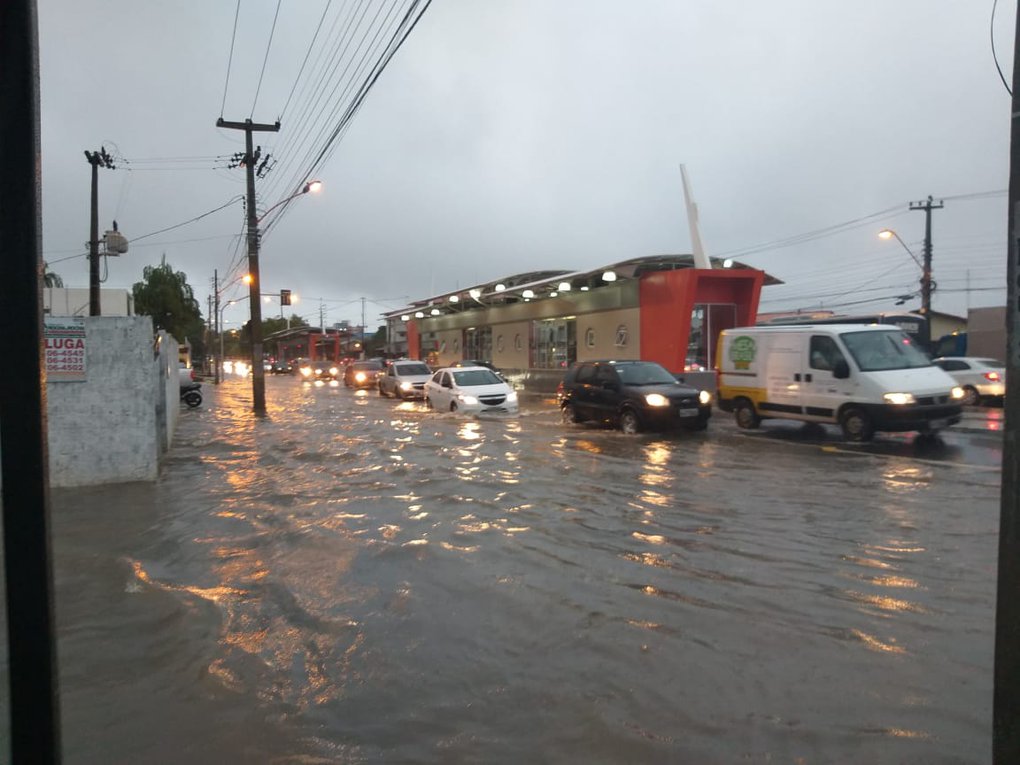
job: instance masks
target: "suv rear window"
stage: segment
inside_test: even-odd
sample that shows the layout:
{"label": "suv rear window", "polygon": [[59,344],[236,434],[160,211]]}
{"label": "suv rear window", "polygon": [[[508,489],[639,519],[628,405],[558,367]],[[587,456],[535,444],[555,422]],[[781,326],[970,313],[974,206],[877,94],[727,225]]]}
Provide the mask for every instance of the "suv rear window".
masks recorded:
{"label": "suv rear window", "polygon": [[595,376],[595,366],[588,364],[584,364],[579,367],[576,372],[576,382],[581,383],[589,383],[593,381]]}

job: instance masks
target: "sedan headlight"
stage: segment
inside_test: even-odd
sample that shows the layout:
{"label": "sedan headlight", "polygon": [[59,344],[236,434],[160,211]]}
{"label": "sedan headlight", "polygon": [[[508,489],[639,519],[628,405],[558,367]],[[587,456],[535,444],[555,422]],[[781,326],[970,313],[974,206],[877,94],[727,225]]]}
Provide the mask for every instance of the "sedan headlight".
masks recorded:
{"label": "sedan headlight", "polygon": [[896,392],[897,393],[886,393],[883,397],[887,403],[895,405],[904,405],[917,403],[913,394]]}
{"label": "sedan headlight", "polygon": [[300,372],[303,376],[307,377],[311,374],[311,370],[312,371],[310,367],[301,367]]}
{"label": "sedan headlight", "polygon": [[473,396],[463,394],[459,394],[458,397],[460,401],[467,405],[478,405],[478,399]]}
{"label": "sedan headlight", "polygon": [[952,399],[961,399],[965,397],[965,392],[963,388],[959,386],[954,386],[951,390],[950,394]]}
{"label": "sedan headlight", "polygon": [[516,391],[510,391],[507,396],[507,401],[512,402],[516,402],[518,399],[518,395]]}
{"label": "sedan headlight", "polygon": [[339,372],[338,368],[334,366],[330,368],[330,374],[335,376]]}
{"label": "sedan headlight", "polygon": [[364,372],[357,372],[354,376],[355,380],[358,382],[363,382],[366,380],[366,376]]}
{"label": "sedan headlight", "polygon": [[707,405],[711,402],[712,398],[712,394],[707,390],[703,390],[699,392],[699,402],[703,405]]}
{"label": "sedan headlight", "polygon": [[400,389],[406,391],[411,390],[413,386],[411,382],[405,381],[400,383]]}
{"label": "sedan headlight", "polygon": [[645,394],[645,400],[648,405],[654,407],[663,407],[667,406],[671,403],[668,398],[658,393]]}

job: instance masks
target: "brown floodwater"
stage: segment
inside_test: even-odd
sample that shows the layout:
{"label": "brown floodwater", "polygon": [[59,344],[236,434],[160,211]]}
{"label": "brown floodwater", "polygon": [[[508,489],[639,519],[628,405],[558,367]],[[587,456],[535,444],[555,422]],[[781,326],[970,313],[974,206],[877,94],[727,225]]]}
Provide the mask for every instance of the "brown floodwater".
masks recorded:
{"label": "brown floodwater", "polygon": [[337,763],[982,763],[990,760],[993,624],[999,472],[745,436],[719,416],[705,433],[630,437],[599,427],[561,425],[551,403],[535,399],[513,418],[468,419],[330,385],[312,386],[290,377],[267,379],[269,417],[253,420],[245,381],[204,386],[205,405],[182,413],[175,443],[157,483],[55,492],[53,500],[64,748],[67,763],[211,762]]}

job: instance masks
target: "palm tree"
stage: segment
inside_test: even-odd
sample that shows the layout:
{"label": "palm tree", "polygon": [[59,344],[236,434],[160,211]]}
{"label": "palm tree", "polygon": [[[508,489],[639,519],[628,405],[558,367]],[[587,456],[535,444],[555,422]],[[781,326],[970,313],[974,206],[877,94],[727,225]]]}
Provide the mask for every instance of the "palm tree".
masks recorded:
{"label": "palm tree", "polygon": [[64,284],[62,278],[57,274],[49,270],[48,265],[44,260],[43,267],[44,265],[44,273],[43,278],[44,286],[48,288],[63,288]]}

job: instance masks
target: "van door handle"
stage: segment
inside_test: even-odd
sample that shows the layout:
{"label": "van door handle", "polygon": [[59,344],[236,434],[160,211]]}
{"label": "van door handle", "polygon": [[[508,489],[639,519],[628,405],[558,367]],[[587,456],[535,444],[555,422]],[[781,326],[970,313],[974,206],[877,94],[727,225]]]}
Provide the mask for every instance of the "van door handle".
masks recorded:
{"label": "van door handle", "polygon": [[796,382],[800,382],[801,380],[801,374],[799,373],[795,373],[794,376],[794,381]]}
{"label": "van door handle", "polygon": [[805,381],[809,383],[812,382],[812,374],[808,372],[805,376]]}

